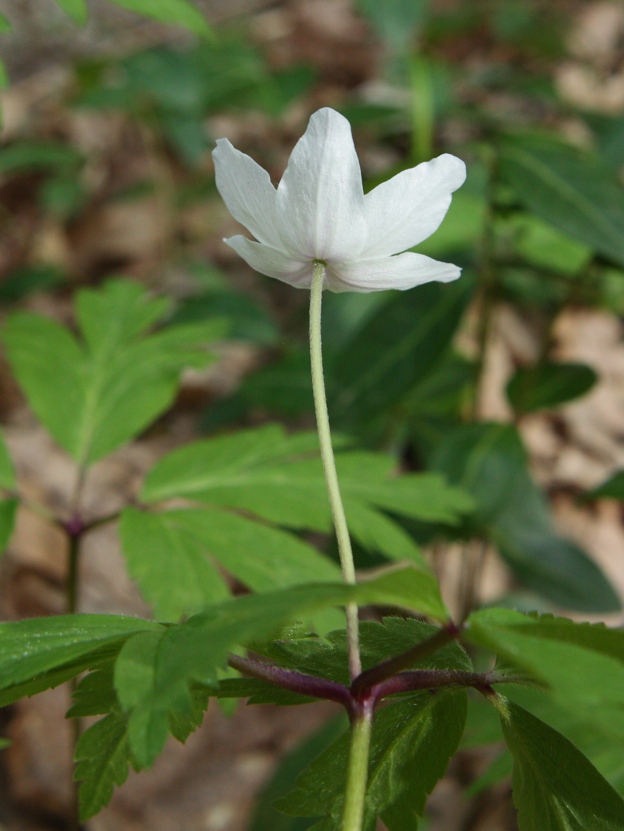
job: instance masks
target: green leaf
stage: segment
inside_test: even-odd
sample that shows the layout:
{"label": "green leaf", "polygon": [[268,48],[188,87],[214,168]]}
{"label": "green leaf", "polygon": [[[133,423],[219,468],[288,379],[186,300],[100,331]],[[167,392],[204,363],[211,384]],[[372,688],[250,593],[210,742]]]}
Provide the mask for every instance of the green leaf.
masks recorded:
{"label": "green leaf", "polygon": [[[323,638],[311,637],[289,640],[279,640],[265,645],[254,644],[255,651],[286,667],[320,677],[328,678],[342,684],[349,685],[346,633],[343,628],[326,634]],[[360,628],[361,656],[363,669],[369,669],[394,656],[402,654],[419,643],[429,639],[439,631],[437,627],[411,618],[385,617],[382,623],[371,621],[361,621]],[[413,664],[414,667],[434,669],[473,671],[473,666],[464,649],[458,643],[451,643],[419,662]]]}
{"label": "green leaf", "polygon": [[499,235],[513,236],[513,252],[522,259],[530,264],[557,274],[576,276],[587,266],[592,255],[592,249],[567,234],[563,233],[532,214],[524,213],[515,213],[510,216],[499,217],[496,221],[496,228]]}
{"label": "green leaf", "polygon": [[0,432],[0,488],[11,491],[15,489],[16,483],[15,473],[8,449],[1,431]]}
{"label": "green leaf", "polygon": [[202,541],[175,522],[175,514],[150,514],[127,507],[122,514],[119,530],[123,550],[131,577],[137,582],[145,599],[152,605],[157,618],[161,620],[178,620],[226,597],[228,591],[219,573],[209,560],[206,548]]}
{"label": "green leaf", "polygon": [[575,239],[590,246],[594,251],[620,264],[624,264],[624,191],[609,168],[603,166],[595,157],[550,138],[524,137],[505,141],[500,151],[499,166],[501,176],[513,189],[523,205],[543,219]]}
{"label": "green leaf", "polygon": [[426,18],[428,3],[424,0],[387,0],[382,4],[372,0],[357,0],[357,6],[370,20],[381,37],[391,47],[398,50],[405,48],[412,40],[423,24]]}
{"label": "green leaf", "polygon": [[[466,717],[466,694],[464,690],[452,690],[433,697],[429,694],[414,696],[404,702],[390,705],[376,713],[372,732],[364,826],[367,831],[374,828],[376,816],[380,816],[390,831],[407,831],[414,828],[424,811],[426,798],[445,771],[450,757],[454,754],[460,740]],[[329,817],[328,828],[339,830],[343,803],[349,747],[349,732],[316,759],[297,781],[295,790],[276,804],[277,809],[296,816]]]}
{"label": "green leaf", "polygon": [[0,555],[4,552],[12,535],[14,527],[16,514],[19,503],[18,499],[8,499],[6,500],[0,500]]}
{"label": "green leaf", "polygon": [[553,408],[582,396],[590,390],[598,380],[598,376],[592,368],[586,365],[577,363],[544,363],[518,369],[509,382],[506,389],[508,398],[515,411],[520,414]]}
{"label": "green leaf", "polygon": [[84,341],[79,343],[67,329],[48,319],[28,313],[18,312],[10,316],[2,334],[12,368],[25,391],[32,408],[57,441],[82,465],[90,465],[138,434],[173,403],[181,369],[186,366],[204,366],[210,359],[203,346],[223,334],[223,326],[216,322],[170,327],[148,336],[144,332],[166,311],[163,301],[150,299],[142,286],[128,281],[117,280],[107,283],[102,290],[83,290],[77,294],[76,311]]}
{"label": "green leaf", "polygon": [[385,413],[408,395],[413,387],[434,369],[436,363],[446,352],[469,301],[472,289],[469,281],[462,280],[451,286],[432,283],[422,286],[411,292],[395,296],[375,312],[341,351],[330,370],[332,386],[337,392],[330,399],[330,415],[335,426],[341,429],[357,430],[360,426]]}
{"label": "green leaf", "polygon": [[0,149],[0,174],[46,170],[56,171],[78,167],[82,160],[82,156],[72,148],[64,144],[52,142],[39,142],[23,141]]}
{"label": "green leaf", "polygon": [[279,813],[274,808],[275,801],[290,791],[300,773],[344,731],[345,721],[343,715],[330,720],[282,759],[275,773],[260,795],[258,804],[249,831],[300,831],[309,827],[309,822]]}
{"label": "green leaf", "polygon": [[172,511],[158,515],[165,523],[193,536],[204,552],[220,562],[227,571],[250,588],[259,592],[310,582],[337,581],[341,575],[338,566],[315,549],[293,535],[229,512],[207,509],[194,510]]}
{"label": "green leaf", "polygon": [[10,32],[12,28],[11,24],[7,17],[4,14],[0,13],[0,34],[4,34]]}
{"label": "green leaf", "polygon": [[598,487],[584,494],[584,498],[593,500],[602,499],[615,499],[620,501],[624,501],[624,471],[620,470],[616,472]]}
{"label": "green leaf", "polygon": [[[170,321],[175,324],[193,322],[217,318],[231,320],[231,327],[228,334],[231,340],[249,341],[266,346],[274,346],[278,338],[278,331],[273,321],[259,304],[246,295],[231,291],[220,290],[209,292],[183,300]],[[308,370],[308,386],[310,385]]]}
{"label": "green leaf", "polygon": [[99,812],[111,799],[115,787],[123,784],[127,780],[129,764],[137,768],[131,754],[127,733],[127,717],[119,713],[110,713],[83,732],[77,744],[75,757],[76,765],[74,774],[75,780],[81,782],[79,790],[79,804],[80,820],[85,822]]}
{"label": "green leaf", "polygon": [[138,632],[160,630],[160,625],[145,620],[109,615],[90,615],[83,614],[27,620],[0,624],[0,704],[2,705],[58,684],[105,660],[117,651],[127,638]]}
{"label": "green leaf", "polygon": [[[331,515],[316,434],[304,433],[287,436],[277,424],[186,445],[163,458],[150,472],[144,484],[141,497],[145,502],[156,502],[178,497],[245,511],[274,523],[293,528],[328,532],[331,528]],[[472,510],[473,502],[464,491],[448,486],[438,474],[393,475],[395,462],[390,455],[356,452],[338,454],[337,465],[350,529],[355,539],[366,548],[373,548],[391,559],[409,559],[427,569],[417,546],[399,526],[380,511],[385,511],[426,521],[457,523],[461,514]]]}
{"label": "green leaf", "polygon": [[[5,63],[0,59],[0,90],[7,89],[10,83],[8,72]],[[2,112],[0,107],[0,128],[2,125]],[[1,26],[1,20],[0,23]]]}
{"label": "green leaf", "polygon": [[[166,629],[154,652],[153,677],[149,668],[142,670],[141,682],[124,699],[128,705],[133,707],[131,717],[131,739],[133,751],[143,767],[150,765],[164,743],[170,714],[186,716],[191,708],[190,685],[194,683],[215,686],[217,669],[225,665],[228,653],[236,646],[244,646],[268,638],[284,624],[295,618],[302,620],[321,610],[351,602],[406,606],[446,621],[447,614],[440,600],[437,586],[432,576],[416,569],[391,570],[375,579],[355,586],[327,583],[299,586],[270,593],[249,595],[219,604],[183,623]],[[149,690],[145,678],[153,679]]]}
{"label": "green leaf", "polygon": [[558,536],[555,532],[546,500],[529,475],[524,450],[515,428],[500,424],[473,424],[456,429],[446,437],[434,454],[432,466],[446,475],[449,481],[467,490],[477,501],[476,521],[467,533],[482,535],[491,540],[519,580],[543,596],[563,607],[585,611],[614,611],[620,609],[620,600],[611,585],[595,563],[575,544]]}
{"label": "green leaf", "polygon": [[519,831],[619,831],[624,825],[624,801],[571,742],[520,707],[509,702],[499,704],[499,709],[504,736],[513,757],[513,797],[518,810]]}
{"label": "green leaf", "polygon": [[593,723],[609,733],[624,738],[624,703],[621,692],[624,687],[624,631],[606,628],[603,624],[576,624],[566,619],[549,616],[526,615],[505,609],[492,609],[478,611],[469,617],[466,638],[472,642],[492,650],[512,669],[516,668],[547,688],[558,705],[572,712],[582,712],[588,723]]}
{"label": "green leaf", "polygon": [[118,708],[118,701],[113,682],[114,656],[98,665],[96,669],[90,672],[81,679],[72,694],[74,702],[66,716],[80,718],[111,713]]}
{"label": "green leaf", "polygon": [[118,5],[129,10],[149,17],[164,23],[182,26],[201,36],[213,38],[212,30],[204,16],[196,7],[186,0],[112,0]]}
{"label": "green leaf", "polygon": [[75,21],[80,24],[84,24],[87,20],[88,16],[88,9],[85,0],[56,0],[59,6]]}
{"label": "green leaf", "polygon": [[14,303],[36,291],[53,291],[68,278],[66,274],[56,266],[48,265],[33,265],[21,267],[12,270],[6,274],[0,287],[0,301],[6,303]]}

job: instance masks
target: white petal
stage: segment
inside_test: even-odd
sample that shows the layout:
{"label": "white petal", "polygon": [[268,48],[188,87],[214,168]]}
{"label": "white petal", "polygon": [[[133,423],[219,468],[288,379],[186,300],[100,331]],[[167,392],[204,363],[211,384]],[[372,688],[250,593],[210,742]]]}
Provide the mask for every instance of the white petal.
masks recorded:
{"label": "white petal", "polygon": [[351,259],[357,257],[365,242],[367,231],[363,211],[364,198],[360,168],[348,121],[332,109],[324,108],[313,114],[305,133],[297,143],[292,153],[286,170],[277,190],[277,212],[281,236],[287,249],[299,253],[304,259]]}
{"label": "white petal", "polygon": [[276,191],[267,172],[247,155],[239,151],[226,139],[219,139],[213,154],[217,187],[229,211],[236,220],[243,225],[261,242],[283,248],[279,233],[276,212]]}
{"label": "white petal", "polygon": [[226,244],[233,248],[251,267],[262,274],[275,278],[298,288],[310,288],[313,266],[311,261],[305,262],[294,259],[284,252],[267,245],[252,241],[242,236],[235,236],[225,240]]}
{"label": "white petal", "polygon": [[455,265],[438,261],[421,254],[407,252],[396,256],[362,260],[345,263],[332,263],[328,269],[326,284],[327,288],[335,292],[353,291],[363,293],[391,289],[406,290],[418,285],[432,281],[449,282],[458,278],[462,270]]}
{"label": "white petal", "polygon": [[465,180],[466,175],[464,162],[448,153],[403,172],[378,186],[365,196],[365,211],[369,236],[362,255],[368,257],[388,256],[403,251],[416,245],[431,235],[440,225],[451,203],[451,193],[461,186]]}

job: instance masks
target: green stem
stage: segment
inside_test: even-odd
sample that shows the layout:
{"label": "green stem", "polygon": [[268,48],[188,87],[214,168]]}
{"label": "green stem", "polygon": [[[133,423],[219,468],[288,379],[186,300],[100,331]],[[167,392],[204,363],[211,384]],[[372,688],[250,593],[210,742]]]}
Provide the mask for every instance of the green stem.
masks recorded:
{"label": "green stem", "polygon": [[341,831],[361,831],[364,816],[370,744],[373,720],[373,705],[372,701],[364,705],[360,713],[353,719],[351,729],[351,741],[347,775]]}
{"label": "green stem", "polygon": [[[353,556],[350,538],[340,490],[332,444],[323,371],[321,333],[321,316],[322,296],[325,273],[325,263],[315,262],[311,287],[310,306],[310,349],[313,392],[321,455],[338,547],[344,581],[352,585],[356,582]],[[352,680],[361,673],[361,663],[359,645],[358,611],[356,604],[349,604],[346,610],[349,665]]]}

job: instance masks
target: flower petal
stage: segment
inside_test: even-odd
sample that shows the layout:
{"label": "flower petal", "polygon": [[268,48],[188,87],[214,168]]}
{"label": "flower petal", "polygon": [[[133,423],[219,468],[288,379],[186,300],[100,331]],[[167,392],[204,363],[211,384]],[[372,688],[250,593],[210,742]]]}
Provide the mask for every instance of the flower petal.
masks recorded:
{"label": "flower petal", "polygon": [[334,110],[324,107],[312,115],[305,133],[297,143],[292,153],[286,170],[277,190],[277,213],[280,230],[285,246],[305,259],[352,259],[358,256],[365,242],[367,231],[363,211],[364,199],[360,168],[348,121]]}
{"label": "flower petal", "polygon": [[228,209],[234,218],[248,229],[260,242],[283,248],[279,233],[276,212],[276,190],[271,181],[268,173],[247,155],[239,151],[226,139],[219,139],[213,154],[217,187]]}
{"label": "flower petal", "polygon": [[368,228],[368,239],[361,256],[370,257],[389,256],[413,247],[436,231],[443,219],[451,203],[451,193],[461,186],[465,180],[466,175],[464,162],[449,154],[444,154],[432,160],[400,173],[375,188],[365,196],[365,212]]}
{"label": "flower petal", "polygon": [[312,275],[312,263],[294,259],[284,252],[270,246],[255,242],[239,235],[223,240],[233,249],[254,269],[262,274],[272,277],[298,288],[310,288]]}
{"label": "flower petal", "polygon": [[406,290],[418,285],[432,281],[447,282],[457,279],[461,273],[461,269],[455,265],[438,261],[421,254],[408,252],[396,256],[361,260],[354,262],[332,263],[328,269],[326,283],[327,288],[335,292],[353,291],[363,293],[391,289]]}

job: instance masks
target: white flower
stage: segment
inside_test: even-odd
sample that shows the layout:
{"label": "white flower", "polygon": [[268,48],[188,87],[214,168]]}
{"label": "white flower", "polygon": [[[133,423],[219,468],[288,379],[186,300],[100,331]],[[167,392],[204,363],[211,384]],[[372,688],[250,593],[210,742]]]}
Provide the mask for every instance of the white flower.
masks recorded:
{"label": "white flower", "polygon": [[333,109],[323,108],[312,115],[305,133],[296,144],[277,190],[273,185],[267,172],[246,155],[235,149],[227,139],[218,140],[214,155],[217,186],[232,216],[249,230],[258,243],[239,235],[225,240],[250,266],[259,272],[300,288],[310,288],[314,262],[326,263],[325,287],[337,292],[348,291],[366,292],[388,289],[407,289],[429,281],[451,281],[460,276],[460,268],[416,253],[399,253],[418,244],[437,230],[451,204],[451,194],[465,181],[465,165],[459,158],[446,154],[402,172],[364,195],[360,168],[348,121]]}

